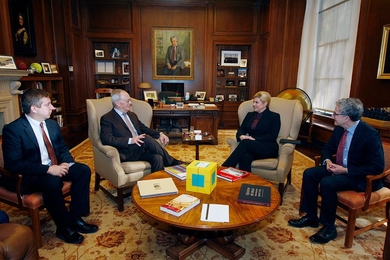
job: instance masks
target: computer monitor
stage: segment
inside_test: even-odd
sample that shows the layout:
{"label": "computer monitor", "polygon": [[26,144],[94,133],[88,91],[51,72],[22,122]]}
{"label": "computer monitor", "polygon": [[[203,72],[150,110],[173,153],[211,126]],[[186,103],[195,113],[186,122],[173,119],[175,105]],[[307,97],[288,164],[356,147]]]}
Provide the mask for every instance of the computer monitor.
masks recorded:
{"label": "computer monitor", "polygon": [[161,85],[161,92],[165,91],[169,91],[177,93],[179,97],[184,97],[184,83],[174,83],[162,82]]}

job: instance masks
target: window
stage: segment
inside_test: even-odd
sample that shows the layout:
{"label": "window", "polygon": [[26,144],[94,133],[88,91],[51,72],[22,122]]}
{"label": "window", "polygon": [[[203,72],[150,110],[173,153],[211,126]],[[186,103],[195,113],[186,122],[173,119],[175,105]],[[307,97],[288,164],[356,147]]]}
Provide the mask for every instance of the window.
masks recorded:
{"label": "window", "polygon": [[306,9],[302,37],[297,87],[306,91],[311,99],[315,109],[333,110],[337,99],[349,97],[353,65],[360,8],[360,0],[314,0],[306,2]]}

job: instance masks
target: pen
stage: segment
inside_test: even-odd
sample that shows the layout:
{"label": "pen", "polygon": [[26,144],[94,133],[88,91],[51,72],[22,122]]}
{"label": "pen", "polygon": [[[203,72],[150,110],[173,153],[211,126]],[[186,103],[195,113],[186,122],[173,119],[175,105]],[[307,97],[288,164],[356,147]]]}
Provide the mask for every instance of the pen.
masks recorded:
{"label": "pen", "polygon": [[207,205],[206,214],[205,220],[208,220],[209,208],[209,204],[205,204]]}

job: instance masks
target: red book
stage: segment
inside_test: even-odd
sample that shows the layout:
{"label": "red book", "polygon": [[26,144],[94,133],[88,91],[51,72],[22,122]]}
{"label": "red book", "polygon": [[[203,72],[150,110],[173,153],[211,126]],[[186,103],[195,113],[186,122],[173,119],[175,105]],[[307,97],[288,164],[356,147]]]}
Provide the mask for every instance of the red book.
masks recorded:
{"label": "red book", "polygon": [[220,179],[226,180],[232,182],[236,181],[245,177],[249,175],[250,173],[246,171],[231,167],[227,167],[229,168],[219,169],[217,172],[217,177],[222,178]]}

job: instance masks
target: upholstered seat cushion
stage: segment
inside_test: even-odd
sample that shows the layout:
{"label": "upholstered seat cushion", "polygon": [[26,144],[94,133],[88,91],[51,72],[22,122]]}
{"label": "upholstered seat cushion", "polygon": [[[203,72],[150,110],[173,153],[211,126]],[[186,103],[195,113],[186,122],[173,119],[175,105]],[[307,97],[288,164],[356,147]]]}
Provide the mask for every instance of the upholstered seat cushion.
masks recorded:
{"label": "upholstered seat cushion", "polygon": [[259,159],[252,161],[252,165],[251,163],[252,168],[256,168],[256,167],[269,170],[276,170],[278,165],[278,159],[276,158],[268,158],[266,159]]}
{"label": "upholstered seat cushion", "polygon": [[[343,204],[353,209],[357,209],[362,208],[365,202],[364,196],[365,192],[347,191],[340,191],[342,192],[338,192],[338,201]],[[390,196],[390,189],[386,187],[384,187],[376,191],[371,194],[370,204],[373,204],[378,203],[385,199],[388,199]]]}

